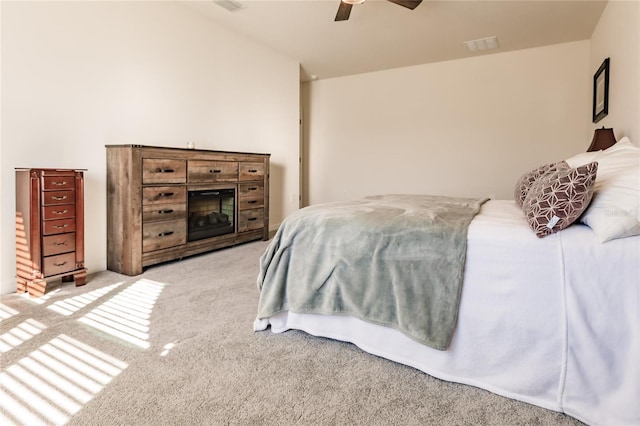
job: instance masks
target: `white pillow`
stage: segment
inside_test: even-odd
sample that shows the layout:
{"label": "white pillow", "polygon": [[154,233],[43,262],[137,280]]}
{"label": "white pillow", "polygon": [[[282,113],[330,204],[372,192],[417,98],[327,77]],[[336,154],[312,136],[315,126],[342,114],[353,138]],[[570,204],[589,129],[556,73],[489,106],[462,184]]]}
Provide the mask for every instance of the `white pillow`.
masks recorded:
{"label": "white pillow", "polygon": [[586,152],[578,154],[565,160],[568,165],[572,168],[576,168],[590,163],[597,160],[597,156],[604,151],[593,151],[591,152]]}
{"label": "white pillow", "polygon": [[[594,188],[595,192],[590,205],[581,218],[580,221],[592,228],[598,241],[604,242],[616,239],[640,234],[640,148],[632,144],[628,138],[624,137],[612,147],[596,153],[595,159],[598,163],[598,170]],[[582,161],[586,156],[579,155],[571,158],[571,162]],[[575,157],[579,157],[576,161]]]}

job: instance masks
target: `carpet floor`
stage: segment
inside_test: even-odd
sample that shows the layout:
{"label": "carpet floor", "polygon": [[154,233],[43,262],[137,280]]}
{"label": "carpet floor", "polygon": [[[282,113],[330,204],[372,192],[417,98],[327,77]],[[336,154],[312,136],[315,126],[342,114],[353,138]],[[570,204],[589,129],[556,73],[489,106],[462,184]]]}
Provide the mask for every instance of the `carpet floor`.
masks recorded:
{"label": "carpet floor", "polygon": [[280,334],[251,331],[259,297],[256,285],[259,258],[268,243],[254,242],[148,268],[141,276],[130,277],[107,271],[90,275],[85,286],[76,288],[73,283],[55,284],[44,297],[36,299],[16,294],[3,295],[0,304],[0,424],[136,425],[582,425],[572,417],[513,400],[474,387],[442,381],[414,369],[366,353],[351,344],[311,336],[295,330]]}

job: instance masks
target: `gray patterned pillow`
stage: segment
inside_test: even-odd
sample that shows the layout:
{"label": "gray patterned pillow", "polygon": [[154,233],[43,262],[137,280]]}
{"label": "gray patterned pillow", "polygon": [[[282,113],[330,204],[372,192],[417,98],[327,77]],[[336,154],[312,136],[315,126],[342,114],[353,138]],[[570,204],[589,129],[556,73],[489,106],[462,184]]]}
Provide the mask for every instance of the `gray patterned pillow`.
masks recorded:
{"label": "gray patterned pillow", "polygon": [[530,227],[539,238],[563,230],[576,221],[588,206],[593,196],[598,165],[597,161],[575,168],[568,168],[549,173],[535,181],[528,192],[523,205],[523,209]]}
{"label": "gray patterned pillow", "polygon": [[554,163],[546,164],[530,171],[520,177],[515,187],[514,194],[514,199],[517,205],[522,208],[525,199],[531,187],[535,182],[535,181],[549,173],[564,169],[568,169],[570,166],[564,161]]}

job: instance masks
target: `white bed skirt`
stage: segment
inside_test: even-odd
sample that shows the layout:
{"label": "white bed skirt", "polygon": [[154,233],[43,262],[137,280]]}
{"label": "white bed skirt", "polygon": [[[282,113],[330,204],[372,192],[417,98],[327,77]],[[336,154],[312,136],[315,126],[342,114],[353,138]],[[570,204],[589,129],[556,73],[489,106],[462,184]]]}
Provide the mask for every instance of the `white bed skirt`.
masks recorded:
{"label": "white bed skirt", "polygon": [[448,351],[440,351],[420,344],[396,330],[349,317],[283,312],[264,320],[256,320],[254,330],[265,330],[269,325],[274,333],[297,329],[315,335],[353,343],[367,352],[413,367],[440,379],[472,385],[511,398],[570,415],[589,424],[616,425],[640,425],[640,264],[640,237],[598,244],[589,228],[579,225],[540,240],[527,228],[520,210],[511,202],[491,201],[485,204],[469,229],[465,278],[456,331]]}

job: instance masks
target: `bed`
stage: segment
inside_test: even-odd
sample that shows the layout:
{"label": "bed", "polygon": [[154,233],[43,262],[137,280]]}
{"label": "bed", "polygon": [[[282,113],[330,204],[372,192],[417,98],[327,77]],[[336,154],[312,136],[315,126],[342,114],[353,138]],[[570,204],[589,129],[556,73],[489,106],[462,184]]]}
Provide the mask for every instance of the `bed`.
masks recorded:
{"label": "bed", "polygon": [[[596,160],[600,168],[584,207],[559,229],[538,237],[530,217],[531,195],[520,202],[512,200],[477,200],[477,208],[465,229],[465,253],[454,329],[444,348],[418,337],[404,326],[341,311],[299,308],[292,296],[301,284],[294,273],[298,257],[289,256],[301,247],[302,236],[290,231],[293,223],[304,226],[307,215],[317,219],[318,209],[333,211],[344,204],[334,203],[301,210],[283,222],[262,259],[258,285],[261,290],[261,300],[254,330],[270,329],[275,333],[296,329],[315,335],[353,343],[365,351],[418,369],[440,379],[476,386],[501,395],[567,414],[589,424],[600,425],[640,425],[640,227],[640,150],[626,139],[606,150],[578,155],[564,162],[572,171]],[[264,310],[267,289],[277,287],[283,303],[277,308]],[[527,177],[533,194],[549,175],[539,171],[536,178]],[[346,249],[330,239],[316,238],[314,244],[327,246],[338,253]],[[288,275],[270,273],[274,268],[289,271]],[[359,268],[353,268],[353,282],[358,281]],[[563,222],[562,217],[547,222]]]}

